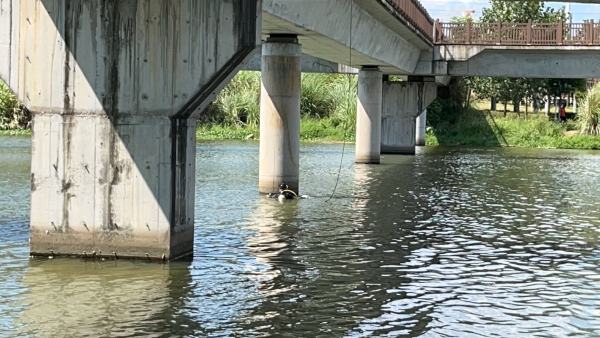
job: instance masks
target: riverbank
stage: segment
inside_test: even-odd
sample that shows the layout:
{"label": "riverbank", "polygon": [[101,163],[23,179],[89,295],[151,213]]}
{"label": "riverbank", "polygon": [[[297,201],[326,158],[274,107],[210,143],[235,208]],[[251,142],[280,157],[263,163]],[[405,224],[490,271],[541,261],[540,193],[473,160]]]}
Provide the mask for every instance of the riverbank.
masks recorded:
{"label": "riverbank", "polygon": [[[303,118],[301,122],[301,140],[307,142],[343,142],[344,140],[354,142],[354,126],[346,128],[333,119],[325,118],[321,119],[315,118]],[[196,137],[197,141],[215,141],[238,140],[259,140],[259,127],[229,126],[221,124],[199,124],[196,130]],[[0,136],[19,136],[30,137],[33,132],[29,129],[0,129]]]}
{"label": "riverbank", "polygon": [[30,129],[11,129],[3,130],[5,129],[0,129],[0,136],[31,136],[32,133]]}
{"label": "riverbank", "polygon": [[[453,121],[443,121],[434,126],[427,127],[426,144],[430,146],[497,147],[549,148],[572,149],[600,149],[600,136],[581,135],[577,132],[575,122],[559,123],[548,120],[545,115],[530,115],[526,117],[511,113],[504,117],[502,113],[492,113],[485,111],[472,109],[461,114]],[[301,140],[311,142],[354,142],[354,126],[350,126],[344,134],[344,126],[336,125],[329,119],[303,118],[301,124]],[[231,127],[220,125],[204,125],[198,126],[196,136],[198,141],[233,140],[255,140],[259,138],[259,128]]]}
{"label": "riverbank", "polygon": [[426,139],[427,145],[434,146],[438,145],[451,146],[482,147],[513,147],[536,148],[585,149],[600,149],[600,136],[580,135],[574,120],[562,123],[549,120],[544,114],[531,114],[527,117],[510,112],[506,117],[500,112],[494,112],[472,109],[456,116],[455,121],[443,121],[434,126],[428,128]]}
{"label": "riverbank", "polygon": [[[510,112],[505,118],[502,113],[494,113],[472,109],[458,116],[454,121],[443,121],[427,128],[426,145],[431,146],[493,147],[552,148],[569,149],[600,149],[600,136],[580,135],[576,130],[575,122],[559,123],[549,120],[543,115],[531,115],[526,118]],[[305,142],[323,143],[342,142],[354,142],[354,126],[345,126],[335,119],[303,117],[301,123],[301,140]],[[239,140],[259,140],[259,127],[231,126],[220,124],[199,124],[196,133],[197,142],[208,141]],[[0,136],[31,136],[31,130],[25,129],[16,130],[0,130]]]}
{"label": "riverbank", "polygon": [[[345,126],[336,119],[326,118],[319,119],[317,118],[304,117],[301,121],[300,136],[301,140],[307,142],[341,142],[345,141],[354,142],[354,125],[350,126]],[[259,140],[259,127],[230,126],[219,124],[199,124],[196,133],[196,137],[197,141],[245,140]]]}

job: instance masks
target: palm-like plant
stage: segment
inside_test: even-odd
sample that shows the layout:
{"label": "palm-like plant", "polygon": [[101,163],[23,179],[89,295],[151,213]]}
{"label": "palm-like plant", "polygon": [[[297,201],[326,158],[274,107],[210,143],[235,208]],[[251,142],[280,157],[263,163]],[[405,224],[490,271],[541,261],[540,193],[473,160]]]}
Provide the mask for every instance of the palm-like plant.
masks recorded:
{"label": "palm-like plant", "polygon": [[581,108],[578,114],[577,122],[581,134],[600,135],[600,126],[599,122],[600,118],[600,84],[596,84],[592,89],[588,89],[586,97],[581,101]]}

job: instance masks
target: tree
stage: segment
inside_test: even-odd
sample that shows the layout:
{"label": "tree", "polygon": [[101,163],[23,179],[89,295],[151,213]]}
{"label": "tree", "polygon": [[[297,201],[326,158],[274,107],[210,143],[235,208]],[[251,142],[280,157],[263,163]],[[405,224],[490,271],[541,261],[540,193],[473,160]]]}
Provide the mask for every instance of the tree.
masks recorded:
{"label": "tree", "polygon": [[[549,84],[551,82],[546,79],[501,78],[472,77],[468,82],[476,93],[479,98],[486,99],[497,99],[505,105],[504,113],[506,114],[506,103],[512,101],[515,108],[515,112],[519,112],[520,102],[524,100],[531,100],[537,106],[542,97],[550,91]],[[530,21],[535,22],[542,22],[546,23],[566,21],[568,17],[563,8],[559,10],[546,7],[543,1],[516,1],[490,0],[490,8],[483,8],[481,22],[495,23],[496,22],[504,22],[525,23]]]}
{"label": "tree", "polygon": [[491,7],[482,9],[481,22],[502,22],[525,23],[529,21],[536,22],[552,23],[555,22],[566,21],[568,17],[564,9],[556,10],[550,7],[546,7],[543,1],[537,1],[533,0],[525,1],[516,1],[490,0]]}

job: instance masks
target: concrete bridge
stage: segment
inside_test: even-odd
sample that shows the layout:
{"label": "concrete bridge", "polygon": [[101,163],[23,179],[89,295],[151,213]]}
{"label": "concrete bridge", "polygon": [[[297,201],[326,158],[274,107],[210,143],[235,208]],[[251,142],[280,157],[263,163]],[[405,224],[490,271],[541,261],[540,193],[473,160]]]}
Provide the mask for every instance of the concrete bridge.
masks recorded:
{"label": "concrete bridge", "polygon": [[[380,152],[414,153],[417,116],[422,116],[419,130],[424,131],[423,112],[436,95],[437,84],[446,83],[450,76],[474,74],[486,64],[472,61],[486,52],[453,52],[454,45],[434,45],[434,22],[416,0],[170,0],[0,0],[0,75],[33,114],[30,247],[32,255],[104,256],[170,260],[190,255],[193,250],[195,173],[195,120],[233,76],[244,67],[262,69],[260,113],[260,149],[259,192],[273,192],[282,181],[299,191],[299,142],[301,70],[358,71],[356,163],[380,163]],[[386,79],[391,74],[408,76],[405,82],[391,82]],[[260,49],[260,61],[255,57]]]}
{"label": "concrete bridge", "polygon": [[[262,70],[260,172],[259,191],[272,192],[282,180],[299,190],[300,54],[359,69],[357,144],[357,162],[379,163],[381,140],[392,150],[414,152],[415,118],[435,96],[436,85],[433,78],[414,77],[410,83],[383,83],[384,74],[413,74],[423,56],[432,53],[431,28],[433,22],[416,1],[386,0],[349,1],[345,0],[183,0],[163,1],[131,0],[0,0],[0,75],[33,114],[30,247],[32,255],[67,255],[89,257],[129,257],[168,260],[190,255],[193,247],[195,172],[195,120],[215,96],[262,44]],[[405,137],[399,136],[406,123],[412,126]]]}

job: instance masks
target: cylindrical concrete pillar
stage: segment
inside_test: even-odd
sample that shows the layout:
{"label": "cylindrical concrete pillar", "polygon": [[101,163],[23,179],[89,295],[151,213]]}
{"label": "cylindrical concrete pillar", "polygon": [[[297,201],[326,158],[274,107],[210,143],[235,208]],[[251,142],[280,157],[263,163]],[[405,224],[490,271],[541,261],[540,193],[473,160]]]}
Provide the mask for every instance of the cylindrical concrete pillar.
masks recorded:
{"label": "cylindrical concrete pillar", "polygon": [[427,110],[425,109],[416,119],[416,145],[419,146],[425,146],[426,140],[425,136],[426,134],[426,122]]}
{"label": "cylindrical concrete pillar", "polygon": [[276,192],[281,183],[287,184],[291,190],[298,192],[299,186],[299,156],[301,75],[300,58],[301,49],[296,36],[284,35],[270,36],[262,47],[262,54],[260,112],[259,191],[263,193]]}
{"label": "cylindrical concrete pillar", "polygon": [[382,97],[383,76],[378,67],[363,67],[360,71],[358,77],[358,93],[356,123],[356,163],[371,163],[376,164],[380,163],[381,131]]}

